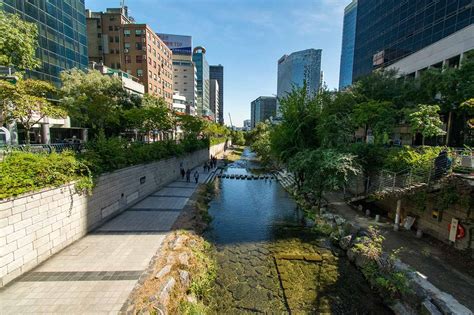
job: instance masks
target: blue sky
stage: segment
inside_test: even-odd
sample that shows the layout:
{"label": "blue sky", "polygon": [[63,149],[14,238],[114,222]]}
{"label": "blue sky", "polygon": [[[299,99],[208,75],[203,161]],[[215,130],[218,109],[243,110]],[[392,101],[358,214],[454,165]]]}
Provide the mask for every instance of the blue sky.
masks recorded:
{"label": "blue sky", "polygon": [[[208,64],[222,64],[224,68],[224,90],[225,122],[229,125],[228,112],[231,113],[234,125],[241,126],[244,119],[250,119],[250,102],[260,95],[276,95],[277,61],[282,55],[295,51],[310,48],[322,49],[322,69],[324,73],[324,80],[330,89],[337,88],[338,84],[344,6],[351,0],[126,0],[130,15],[134,17],[137,22],[149,24],[155,32],[189,35],[193,36],[193,46],[201,45],[206,47]],[[102,11],[109,7],[118,7],[121,0],[86,0],[86,7],[96,11]]]}

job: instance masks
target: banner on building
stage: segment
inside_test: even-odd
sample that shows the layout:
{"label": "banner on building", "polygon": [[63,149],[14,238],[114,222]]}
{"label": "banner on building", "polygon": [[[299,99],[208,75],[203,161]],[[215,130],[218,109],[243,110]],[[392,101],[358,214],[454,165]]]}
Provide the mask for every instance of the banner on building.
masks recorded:
{"label": "banner on building", "polygon": [[191,55],[192,53],[192,36],[182,35],[167,34],[157,33],[157,34],[161,39],[168,47],[168,48],[172,50],[173,54]]}

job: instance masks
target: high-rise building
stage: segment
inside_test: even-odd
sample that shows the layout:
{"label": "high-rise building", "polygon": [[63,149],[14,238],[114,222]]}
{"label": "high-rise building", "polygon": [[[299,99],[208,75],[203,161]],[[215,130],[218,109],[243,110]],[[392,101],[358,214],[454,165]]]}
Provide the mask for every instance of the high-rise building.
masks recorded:
{"label": "high-rise building", "polygon": [[21,18],[29,22],[37,23],[39,32],[39,48],[37,51],[37,56],[41,61],[41,68],[27,71],[28,75],[34,78],[50,81],[56,84],[60,83],[59,75],[61,71],[65,69],[78,68],[86,69],[88,66],[88,53],[86,28],[85,7],[84,0],[54,1],[22,1],[4,0],[0,2],[0,9],[10,13],[14,13],[19,14]]}
{"label": "high-rise building", "polygon": [[92,12],[87,9],[87,32],[89,39],[89,60],[93,62],[102,63],[108,67],[121,70],[137,77],[144,86],[146,93],[162,97],[171,109],[173,102],[173,75],[172,52],[147,24],[137,24],[128,14],[128,9],[124,8],[109,8],[104,12]]}
{"label": "high-rise building", "polygon": [[308,93],[311,95],[317,94],[321,86],[321,61],[322,49],[308,49],[302,51],[294,52],[289,55],[282,56],[278,61],[278,70],[277,97],[280,99],[292,90],[293,86],[302,87],[305,80],[306,81]]}
{"label": "high-rise building", "polygon": [[272,117],[275,117],[277,108],[277,102],[276,97],[266,96],[260,96],[255,100],[251,102],[251,120],[250,127],[253,128],[260,122],[264,122]]}
{"label": "high-rise building", "polygon": [[209,65],[206,59],[206,48],[199,46],[194,48],[193,53],[192,59],[194,63],[196,68],[197,82],[196,106],[197,110],[199,116],[211,116],[209,101],[210,82]]}
{"label": "high-rise building", "polygon": [[196,103],[197,83],[197,71],[193,61],[192,60],[192,36],[159,33],[158,35],[173,53],[172,60],[173,58],[173,85],[174,91],[185,97],[186,101],[187,107],[191,109],[189,112],[195,112],[194,108]]}
{"label": "high-rise building", "polygon": [[[414,1],[404,0],[398,1],[358,0],[353,73],[353,80],[370,73],[375,69],[388,66],[416,52],[456,33],[463,30],[474,23],[474,9],[472,0],[426,1]],[[451,52],[456,55],[460,52]]]}
{"label": "high-rise building", "polygon": [[218,115],[216,114],[217,121],[221,124],[224,124],[224,67],[221,65],[211,65],[210,68],[210,80],[214,79],[218,81],[219,89],[219,106],[218,110],[219,114]]}
{"label": "high-rise building", "polygon": [[339,90],[341,90],[348,86],[352,84],[352,75],[354,56],[354,50],[356,31],[357,5],[357,0],[353,0],[350,4],[345,7],[344,15],[341,55],[340,65],[339,86]]}
{"label": "high-rise building", "polygon": [[210,108],[211,112],[214,114],[214,120],[215,122],[219,122],[219,117],[220,111],[219,113],[220,105],[220,87],[218,81],[214,79],[210,79]]}
{"label": "high-rise building", "polygon": [[251,128],[251,120],[249,119],[247,119],[243,121],[243,126],[242,130],[245,131],[249,131]]}

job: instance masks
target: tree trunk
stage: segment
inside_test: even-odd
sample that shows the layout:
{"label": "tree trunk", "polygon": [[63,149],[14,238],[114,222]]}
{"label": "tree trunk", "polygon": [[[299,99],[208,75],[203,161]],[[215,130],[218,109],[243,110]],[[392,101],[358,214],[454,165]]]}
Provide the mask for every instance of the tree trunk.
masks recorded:
{"label": "tree trunk", "polygon": [[25,139],[26,145],[30,145],[30,128],[27,128],[25,125],[25,132],[26,130]]}
{"label": "tree trunk", "polygon": [[425,137],[426,136],[422,135],[422,146],[425,146]]}

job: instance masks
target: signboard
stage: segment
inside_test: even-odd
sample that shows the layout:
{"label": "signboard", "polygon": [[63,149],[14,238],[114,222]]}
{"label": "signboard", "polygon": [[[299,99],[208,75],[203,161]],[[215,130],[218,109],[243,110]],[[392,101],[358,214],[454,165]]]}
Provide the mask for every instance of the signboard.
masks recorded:
{"label": "signboard", "polygon": [[375,66],[383,64],[385,60],[385,55],[384,57],[385,52],[383,51],[381,51],[373,55],[373,66]]}
{"label": "signboard", "polygon": [[190,55],[192,55],[192,38],[191,36],[183,35],[165,34],[157,33],[157,34],[164,43],[172,50],[173,54]]}
{"label": "signboard", "polygon": [[454,218],[453,217],[450,225],[449,236],[449,240],[453,242],[457,241],[456,240],[456,238],[458,227],[459,222],[458,219]]}

